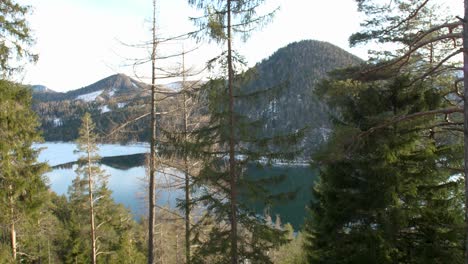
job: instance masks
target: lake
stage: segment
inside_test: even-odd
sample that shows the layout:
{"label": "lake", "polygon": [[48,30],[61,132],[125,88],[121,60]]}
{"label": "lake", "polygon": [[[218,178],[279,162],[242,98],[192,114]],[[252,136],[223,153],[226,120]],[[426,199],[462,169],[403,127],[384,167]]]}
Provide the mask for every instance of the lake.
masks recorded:
{"label": "lake", "polygon": [[[149,152],[149,145],[145,144],[118,145],[113,144],[101,144],[99,148],[99,155],[103,158],[101,166],[109,176],[108,184],[113,193],[113,198],[116,202],[121,203],[130,209],[136,218],[147,213],[147,206],[143,195],[147,192],[145,184],[146,171],[144,165],[144,155]],[[282,166],[263,167],[248,166],[247,173],[255,178],[261,178],[273,176],[284,175],[285,180],[276,185],[268,187],[272,193],[290,192],[294,191],[295,195],[293,199],[283,201],[277,204],[269,206],[267,210],[274,220],[278,214],[282,223],[291,223],[297,230],[302,226],[306,212],[306,208],[312,197],[310,191],[316,177],[316,172],[307,166]],[[46,174],[51,189],[59,195],[66,195],[70,185],[76,175],[74,171],[76,167],[74,163],[81,154],[75,153],[76,144],[67,142],[48,142],[34,145],[37,148],[43,149],[39,156],[39,161],[48,163],[54,169]],[[161,206],[168,206],[175,209],[176,199],[184,196],[182,189],[165,188],[157,191],[157,204]],[[170,175],[182,175],[175,169],[167,168],[164,173],[157,173],[157,182],[158,186],[171,185],[177,180]],[[257,213],[262,214],[265,210],[265,205],[257,202],[252,202],[251,206]]]}

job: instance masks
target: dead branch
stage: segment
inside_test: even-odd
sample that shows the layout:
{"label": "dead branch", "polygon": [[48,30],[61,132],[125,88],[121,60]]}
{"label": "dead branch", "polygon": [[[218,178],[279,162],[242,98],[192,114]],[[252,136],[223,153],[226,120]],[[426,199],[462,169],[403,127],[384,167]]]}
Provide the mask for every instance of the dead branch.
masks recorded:
{"label": "dead branch", "polygon": [[454,108],[440,109],[415,113],[401,116],[393,119],[387,122],[381,124],[377,126],[371,128],[359,134],[358,137],[359,138],[365,137],[376,131],[392,125],[398,123],[402,122],[421,117],[440,114],[442,114],[463,113],[463,108],[457,107]]}

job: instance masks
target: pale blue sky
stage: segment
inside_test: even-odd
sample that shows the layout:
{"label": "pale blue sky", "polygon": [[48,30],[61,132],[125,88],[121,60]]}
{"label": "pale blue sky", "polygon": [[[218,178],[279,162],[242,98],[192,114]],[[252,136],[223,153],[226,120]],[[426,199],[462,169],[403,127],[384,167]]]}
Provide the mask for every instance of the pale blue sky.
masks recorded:
{"label": "pale blue sky", "polygon": [[[133,76],[133,67],[125,67],[129,62],[126,58],[142,58],[148,55],[148,50],[127,47],[120,42],[135,44],[150,40],[150,26],[148,22],[151,18],[152,0],[21,0],[21,2],[34,6],[34,13],[29,18],[30,24],[34,31],[37,41],[35,49],[41,57],[37,65],[28,67],[24,75],[24,82],[31,84],[43,84],[54,90],[63,91],[79,88],[116,73],[123,73]],[[307,39],[327,41],[347,50],[363,58],[367,56],[367,47],[349,49],[347,41],[350,34],[359,30],[359,23],[362,18],[357,12],[355,0],[269,0],[267,8],[281,7],[275,19],[263,29],[254,33],[246,43],[237,41],[233,44],[247,59],[250,66],[269,56],[278,49],[292,42]],[[192,23],[188,20],[188,16],[196,16],[198,11],[188,6],[187,0],[158,0],[157,11],[159,33],[163,36],[177,35],[194,29]],[[217,54],[218,46],[205,44],[195,53],[187,57],[187,63],[196,68],[201,68],[207,60]],[[165,54],[182,49],[182,43],[178,42],[160,46],[160,53]],[[136,69],[139,76],[149,75],[149,67],[145,66]],[[186,41],[183,45],[188,49],[196,44],[192,41]]]}

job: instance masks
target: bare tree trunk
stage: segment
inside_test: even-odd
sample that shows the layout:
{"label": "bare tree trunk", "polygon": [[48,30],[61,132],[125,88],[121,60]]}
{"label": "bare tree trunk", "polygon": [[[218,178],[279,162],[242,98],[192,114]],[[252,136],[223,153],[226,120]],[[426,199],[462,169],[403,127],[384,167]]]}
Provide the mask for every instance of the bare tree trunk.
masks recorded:
{"label": "bare tree trunk", "polygon": [[468,23],[468,0],[464,0],[464,10],[463,33],[463,55],[464,65],[463,69],[464,77],[464,169],[465,191],[465,247],[464,245],[465,253],[465,264],[468,264],[468,109],[467,105],[468,101]]}
{"label": "bare tree trunk", "polygon": [[234,77],[232,61],[232,46],[231,23],[231,0],[227,0],[227,32],[228,56],[227,60],[228,64],[228,79],[229,101],[229,122],[230,126],[229,151],[229,171],[231,192],[230,195],[230,209],[231,231],[230,235],[231,239],[231,264],[238,264],[238,259],[237,246],[238,242],[237,229],[237,175],[235,170],[236,166],[235,154],[234,115],[233,79]]}
{"label": "bare tree trunk", "polygon": [[175,259],[176,263],[179,263],[179,235],[177,232],[176,237],[175,252]]}
{"label": "bare tree trunk", "polygon": [[15,224],[13,220],[10,225],[10,237],[11,247],[13,259],[16,259],[17,255],[16,239],[16,235]]}
{"label": "bare tree trunk", "polygon": [[87,150],[88,172],[89,199],[90,209],[90,217],[91,231],[92,253],[92,264],[96,264],[96,251],[95,226],[94,211],[93,190],[92,172],[91,165],[91,150],[90,148],[91,144],[89,140],[90,140],[90,132],[89,121],[88,119],[86,124],[87,138]]}
{"label": "bare tree trunk", "polygon": [[150,162],[149,185],[149,220],[148,226],[149,230],[148,249],[148,264],[154,264],[155,256],[155,242],[154,238],[155,236],[154,232],[155,226],[155,194],[156,154],[156,83],[155,85],[156,77],[156,7],[156,0],[153,0],[153,10],[152,33],[152,47],[151,60],[152,64],[151,69],[152,73],[151,84],[151,129],[150,152]]}
{"label": "bare tree trunk", "polygon": [[48,249],[48,264],[51,264],[51,256],[50,245],[50,241],[48,237],[47,241]]}
{"label": "bare tree trunk", "polygon": [[[188,148],[184,147],[184,156],[185,190],[185,202],[186,200],[185,207],[185,246],[186,264],[191,264],[190,257],[191,253],[190,252],[190,192],[189,171],[187,152],[187,149]],[[182,83],[184,91],[183,92],[183,108],[184,122],[183,126],[184,134],[184,141],[187,142],[188,138],[188,125],[187,102],[186,90],[185,61],[185,51],[183,51],[182,58],[182,63],[183,81]]]}
{"label": "bare tree trunk", "polygon": [[16,233],[14,217],[14,204],[12,196],[13,185],[9,185],[10,195],[9,199],[10,207],[10,236],[11,250],[13,259],[17,260],[16,259],[17,255],[16,236]]}

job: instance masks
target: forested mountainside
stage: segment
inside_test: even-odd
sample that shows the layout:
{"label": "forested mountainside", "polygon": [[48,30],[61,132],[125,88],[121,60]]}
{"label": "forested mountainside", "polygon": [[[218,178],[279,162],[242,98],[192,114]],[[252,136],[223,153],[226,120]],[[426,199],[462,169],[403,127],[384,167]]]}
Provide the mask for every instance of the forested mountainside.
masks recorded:
{"label": "forested mountainside", "polygon": [[[307,40],[290,44],[278,50],[273,55],[259,63],[252,70],[255,76],[240,89],[247,93],[266,90],[271,91],[259,94],[259,99],[251,103],[247,101],[238,105],[238,110],[254,119],[262,119],[265,123],[263,130],[265,135],[286,133],[309,126],[304,141],[306,149],[313,150],[325,139],[329,128],[329,124],[326,107],[316,97],[313,92],[315,84],[332,70],[360,63],[361,59],[331,44],[319,41]],[[133,141],[147,141],[149,135],[148,118],[144,117],[132,123],[125,127],[123,133],[113,133],[118,127],[130,120],[144,116],[149,110],[149,85],[136,81],[129,77],[118,73],[86,87],[64,93],[57,93],[45,88],[37,90],[33,88],[34,110],[39,114],[45,140],[50,141],[70,141],[76,139],[81,117],[85,112],[90,112],[100,132],[105,135],[105,140],[122,142]],[[176,98],[169,96],[160,96],[167,98],[158,103],[158,108],[162,113],[173,106]],[[173,84],[160,88],[169,91],[178,85]],[[125,135],[120,138],[116,135]]]}
{"label": "forested mountainside", "polygon": [[260,90],[271,89],[270,96],[265,96],[261,103],[249,104],[243,104],[240,108],[242,112],[256,119],[265,120],[264,129],[264,135],[286,134],[308,126],[304,140],[304,145],[306,152],[314,151],[326,138],[330,130],[330,124],[326,107],[317,97],[314,93],[314,88],[318,81],[326,76],[330,72],[338,68],[343,68],[361,63],[362,60],[338,47],[326,42],[311,40],[306,40],[292,43],[276,51],[273,55],[259,63],[255,66],[256,76],[247,86],[247,90]]}
{"label": "forested mountainside", "polygon": [[35,99],[42,102],[74,100],[80,99],[87,102],[94,100],[101,101],[109,100],[117,96],[125,96],[133,98],[140,97],[142,92],[148,88],[147,84],[134,80],[123,74],[117,74],[108,77],[88,86],[79,89],[73,90],[63,93],[56,92],[41,85],[36,85],[32,86]]}
{"label": "forested mountainside", "polygon": [[[149,85],[135,80],[123,74],[117,74],[108,77],[86,87],[64,93],[51,92],[50,90],[39,90],[33,88],[33,110],[39,115],[43,132],[43,136],[46,141],[70,141],[75,140],[78,136],[78,129],[81,123],[81,118],[85,112],[89,112],[95,121],[98,130],[105,141],[112,142],[143,141],[149,136],[149,131],[143,117],[139,121],[130,123],[123,132],[131,132],[122,137],[118,137],[123,133],[113,133],[118,127],[127,122],[143,115],[149,111]],[[170,99],[157,105],[162,108],[164,104],[170,103]],[[159,89],[165,90],[164,86]]]}

